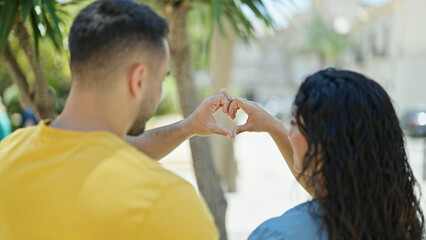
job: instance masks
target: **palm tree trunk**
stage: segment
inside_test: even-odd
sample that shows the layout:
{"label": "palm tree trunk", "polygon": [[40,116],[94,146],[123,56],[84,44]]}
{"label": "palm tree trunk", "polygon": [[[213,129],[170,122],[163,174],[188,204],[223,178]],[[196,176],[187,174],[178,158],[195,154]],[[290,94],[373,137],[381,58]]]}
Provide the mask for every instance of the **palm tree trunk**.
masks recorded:
{"label": "palm tree trunk", "polygon": [[54,98],[52,94],[48,90],[47,82],[46,82],[44,74],[40,65],[37,60],[35,52],[33,47],[31,44],[29,35],[21,19],[18,18],[14,26],[14,31],[25,54],[29,62],[35,77],[34,90],[34,95],[32,99],[35,113],[38,117],[43,119],[47,118],[51,118],[53,119],[56,115],[55,109]]}
{"label": "palm tree trunk", "polygon": [[9,44],[6,44],[5,48],[2,54],[2,59],[4,63],[4,65],[8,72],[11,78],[13,83],[15,83],[18,87],[19,91],[21,95],[21,100],[23,104],[28,104],[32,106],[32,98],[30,89],[25,76],[22,71],[17,62],[16,59],[11,50]]}
{"label": "palm tree trunk", "polygon": [[[165,6],[165,14],[169,21],[170,25],[170,29],[169,40],[172,64],[171,67],[174,76],[177,82],[181,105],[184,116],[187,117],[193,112],[200,103],[200,98],[194,80],[194,72],[189,49],[189,43],[187,31],[187,15],[190,8],[186,6],[181,2],[180,4],[168,5]],[[227,203],[221,186],[220,181],[215,169],[213,159],[209,138],[205,137],[194,137],[190,139],[190,143],[195,173],[199,189],[201,193],[204,197],[215,219],[215,222],[220,232],[220,240],[226,240],[227,238],[225,222]]]}
{"label": "palm tree trunk", "polygon": [[[236,37],[227,19],[223,18],[222,20],[223,28],[225,35],[221,32],[217,26],[214,27],[211,41],[210,68],[213,78],[213,82],[216,89],[228,88],[230,75],[232,64],[232,56]],[[217,135],[211,136],[213,153],[214,158],[222,184],[227,192],[236,192],[237,163],[234,156],[234,142]],[[218,124],[232,130],[236,125],[227,115],[219,113],[215,117]]]}

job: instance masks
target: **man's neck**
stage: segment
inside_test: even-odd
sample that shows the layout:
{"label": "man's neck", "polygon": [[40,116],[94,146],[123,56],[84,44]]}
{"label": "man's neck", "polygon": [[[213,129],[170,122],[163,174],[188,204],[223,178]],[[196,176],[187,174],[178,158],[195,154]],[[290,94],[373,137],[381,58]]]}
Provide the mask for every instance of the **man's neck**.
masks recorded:
{"label": "man's neck", "polygon": [[56,128],[83,132],[104,131],[112,133],[122,138],[124,138],[126,134],[126,125],[122,124],[124,120],[120,120],[121,118],[120,113],[111,109],[115,108],[98,97],[88,94],[81,94],[77,96],[71,92],[66,105],[63,111],[58,118],[51,123],[50,126]]}

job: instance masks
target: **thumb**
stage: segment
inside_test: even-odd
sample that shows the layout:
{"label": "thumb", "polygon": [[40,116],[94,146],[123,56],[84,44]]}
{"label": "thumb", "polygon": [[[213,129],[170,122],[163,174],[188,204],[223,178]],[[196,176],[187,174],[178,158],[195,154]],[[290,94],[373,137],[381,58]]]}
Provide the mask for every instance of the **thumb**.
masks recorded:
{"label": "thumb", "polygon": [[234,128],[232,132],[232,136],[235,138],[237,135],[243,132],[250,131],[250,125],[247,123],[243,125],[240,125]]}
{"label": "thumb", "polygon": [[227,129],[222,127],[215,124],[213,124],[212,127],[211,132],[215,134],[222,135],[228,137],[230,140],[232,137],[233,136],[231,131]]}

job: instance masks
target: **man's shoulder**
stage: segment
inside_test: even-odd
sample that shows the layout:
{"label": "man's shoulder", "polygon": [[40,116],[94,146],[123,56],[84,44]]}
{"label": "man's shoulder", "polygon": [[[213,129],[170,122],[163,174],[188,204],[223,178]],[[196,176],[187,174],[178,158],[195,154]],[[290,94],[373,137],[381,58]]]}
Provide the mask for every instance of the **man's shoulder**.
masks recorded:
{"label": "man's shoulder", "polygon": [[37,131],[37,126],[32,126],[28,127],[19,129],[16,130],[4,139],[0,141],[0,147],[3,147],[7,145],[12,144],[16,142],[20,142],[24,140],[29,140],[33,134]]}

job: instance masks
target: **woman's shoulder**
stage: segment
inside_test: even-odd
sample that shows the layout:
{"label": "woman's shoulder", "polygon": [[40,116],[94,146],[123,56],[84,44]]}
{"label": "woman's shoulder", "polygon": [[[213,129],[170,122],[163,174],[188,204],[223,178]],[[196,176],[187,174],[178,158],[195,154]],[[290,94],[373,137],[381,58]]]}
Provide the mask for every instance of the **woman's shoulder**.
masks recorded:
{"label": "woman's shoulder", "polygon": [[287,240],[306,239],[320,239],[327,240],[325,229],[323,229],[318,207],[315,201],[303,203],[289,210],[282,215],[278,217],[270,219],[261,224],[250,236],[248,240],[267,239],[274,240],[283,239]]}

